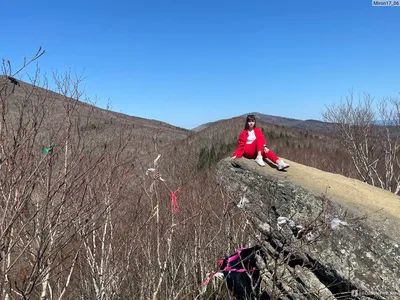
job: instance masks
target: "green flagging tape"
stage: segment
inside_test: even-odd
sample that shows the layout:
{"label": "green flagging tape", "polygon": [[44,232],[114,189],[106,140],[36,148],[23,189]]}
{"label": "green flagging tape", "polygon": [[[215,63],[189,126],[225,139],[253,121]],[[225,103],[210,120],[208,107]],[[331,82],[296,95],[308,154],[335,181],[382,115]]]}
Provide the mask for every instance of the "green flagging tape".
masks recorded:
{"label": "green flagging tape", "polygon": [[42,151],[42,153],[48,153],[54,149],[57,145],[56,143],[52,143],[54,144],[52,145],[51,146],[47,148],[43,148]]}

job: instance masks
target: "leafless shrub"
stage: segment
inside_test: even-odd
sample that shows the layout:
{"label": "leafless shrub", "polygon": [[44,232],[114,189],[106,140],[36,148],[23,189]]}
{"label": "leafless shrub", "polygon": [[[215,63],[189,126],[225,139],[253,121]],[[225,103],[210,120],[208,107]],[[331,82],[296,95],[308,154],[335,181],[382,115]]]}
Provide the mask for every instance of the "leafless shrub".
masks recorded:
{"label": "leafless shrub", "polygon": [[365,94],[363,98],[358,100],[355,104],[353,93],[351,91],[345,103],[327,108],[323,115],[324,119],[335,124],[338,140],[351,158],[352,164],[357,171],[358,175],[363,181],[375,186],[388,190],[397,195],[400,190],[400,166],[398,158],[399,138],[399,127],[400,119],[398,99],[382,99],[375,110],[373,106],[374,100],[369,94]]}

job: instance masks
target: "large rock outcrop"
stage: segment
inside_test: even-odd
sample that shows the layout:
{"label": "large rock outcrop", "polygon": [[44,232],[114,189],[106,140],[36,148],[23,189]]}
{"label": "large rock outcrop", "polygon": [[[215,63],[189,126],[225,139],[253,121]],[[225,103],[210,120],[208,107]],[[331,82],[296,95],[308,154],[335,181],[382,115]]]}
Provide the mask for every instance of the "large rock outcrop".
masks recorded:
{"label": "large rock outcrop", "polygon": [[254,161],[241,158],[232,163],[227,159],[221,160],[217,166],[217,179],[233,197],[238,207],[246,213],[267,253],[267,257],[263,285],[265,292],[264,296],[271,295],[273,290],[279,295],[279,299],[400,299],[400,198],[384,190],[370,186],[360,181],[329,173],[291,162],[291,167],[285,172],[279,172],[273,164],[268,164],[264,167],[259,167]]}

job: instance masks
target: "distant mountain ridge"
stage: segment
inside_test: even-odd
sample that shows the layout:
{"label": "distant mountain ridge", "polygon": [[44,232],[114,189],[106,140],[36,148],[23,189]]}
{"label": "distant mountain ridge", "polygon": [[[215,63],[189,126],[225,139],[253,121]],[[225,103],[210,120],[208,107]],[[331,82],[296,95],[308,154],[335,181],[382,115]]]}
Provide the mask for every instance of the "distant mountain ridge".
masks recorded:
{"label": "distant mountain ridge", "polygon": [[[245,118],[249,114],[255,114],[256,118],[264,122],[276,125],[291,127],[307,130],[312,130],[322,132],[333,132],[334,124],[317,120],[311,120],[313,119],[306,120],[302,120],[270,115],[260,113],[256,112],[247,113],[239,116]],[[210,126],[220,121],[215,121],[213,122],[209,122],[196,127],[191,130],[197,132],[201,131]]]}

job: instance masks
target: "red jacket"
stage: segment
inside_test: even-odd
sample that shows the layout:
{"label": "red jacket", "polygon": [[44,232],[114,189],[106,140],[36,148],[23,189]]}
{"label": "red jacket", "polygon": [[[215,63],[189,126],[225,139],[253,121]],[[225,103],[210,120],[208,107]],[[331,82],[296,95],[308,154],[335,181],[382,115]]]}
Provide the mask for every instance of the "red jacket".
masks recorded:
{"label": "red jacket", "polygon": [[[248,130],[244,129],[240,134],[238,140],[238,146],[234,153],[233,152],[232,156],[236,156],[237,158],[241,158],[243,155],[245,146],[247,141],[248,135]],[[266,142],[262,132],[260,128],[257,127],[253,129],[257,140],[260,139],[263,141],[263,144],[266,144]]]}

